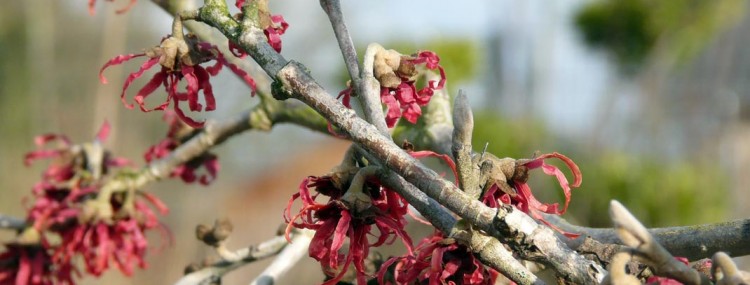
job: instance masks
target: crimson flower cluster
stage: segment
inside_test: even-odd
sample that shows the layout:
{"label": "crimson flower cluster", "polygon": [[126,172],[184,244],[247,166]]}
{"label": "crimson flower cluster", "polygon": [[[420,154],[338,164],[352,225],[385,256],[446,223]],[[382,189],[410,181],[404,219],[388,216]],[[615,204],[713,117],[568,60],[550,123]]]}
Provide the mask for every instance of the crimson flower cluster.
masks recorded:
{"label": "crimson flower cluster", "polygon": [[[99,74],[101,82],[106,84],[107,80],[103,75],[104,70],[110,66],[120,64],[137,57],[148,57],[147,61],[140,66],[139,70],[129,75],[124,83],[121,94],[121,99],[127,108],[132,109],[133,105],[126,102],[125,95],[128,88],[133,81],[140,77],[148,70],[159,64],[161,68],[152,77],[136,94],[134,98],[143,112],[149,112],[155,110],[165,110],[171,103],[175,112],[180,119],[192,127],[199,128],[203,126],[203,122],[196,121],[185,115],[179,103],[187,101],[190,111],[200,112],[204,110],[203,105],[199,101],[199,92],[202,92],[206,106],[205,111],[213,111],[217,106],[209,78],[217,75],[223,66],[227,66],[230,70],[243,79],[251,88],[253,96],[256,89],[255,82],[249,74],[235,65],[228,62],[216,46],[202,42],[198,42],[196,38],[191,36],[185,37],[181,36],[170,36],[163,39],[160,45],[140,54],[119,55],[109,60],[101,69]],[[164,86],[167,96],[165,102],[151,109],[145,106],[145,99],[160,86]],[[187,83],[184,91],[179,90],[178,85],[183,80]],[[205,67],[198,65],[213,60],[215,65]]]}
{"label": "crimson flower cluster", "polygon": [[[394,127],[400,118],[403,117],[412,124],[416,123],[418,119],[422,114],[421,107],[427,105],[433,96],[435,91],[444,88],[446,81],[446,76],[443,67],[439,65],[440,58],[436,53],[429,51],[422,51],[412,56],[401,56],[399,66],[392,70],[397,79],[386,82],[381,79],[381,87],[380,94],[381,102],[388,107],[386,115],[386,123],[389,128]],[[424,87],[417,89],[416,82],[421,72],[415,66],[422,65],[429,70],[438,70],[440,75],[440,81],[428,80]],[[351,86],[339,93],[339,98],[343,97],[342,101],[344,105],[350,108],[350,100],[353,90]]]}
{"label": "crimson flower cluster", "polygon": [[[403,241],[409,253],[413,253],[411,239],[404,229],[406,222],[404,216],[408,210],[408,205],[404,199],[395,192],[380,185],[378,181],[368,179],[361,191],[354,193],[342,188],[335,175],[318,177],[311,176],[303,180],[299,187],[299,191],[292,196],[284,214],[285,220],[289,223],[286,231],[287,239],[292,228],[316,230],[309,248],[309,255],[320,263],[324,273],[331,278],[323,284],[328,285],[335,284],[343,279],[351,264],[355,267],[357,284],[366,285],[367,276],[365,261],[369,254],[369,248],[392,243],[397,236]],[[295,200],[302,201],[302,207],[296,215],[291,216],[291,208]],[[350,196],[358,195],[358,202],[371,203],[364,206],[351,203],[345,196],[348,192]],[[341,253],[347,237],[350,241],[347,252]],[[320,195],[329,197],[327,202],[315,201]],[[373,242],[368,241],[367,235],[373,236],[377,239]],[[311,196],[310,187],[318,193]]]}
{"label": "crimson flower cluster", "polygon": [[[453,239],[448,239],[441,233],[436,231],[433,235],[424,238],[416,247],[413,254],[409,254],[399,257],[394,257],[385,262],[381,267],[378,273],[378,284],[384,284],[439,284],[449,284],[490,285],[494,284],[499,274],[494,270],[483,265],[468,248],[457,243]],[[388,276],[389,269],[395,264],[392,270],[392,276]]]}
{"label": "crimson flower cluster", "polygon": [[[167,234],[166,229],[159,223],[152,207],[164,214],[169,210],[157,197],[134,190],[114,193],[101,189],[110,168],[130,164],[124,159],[111,157],[101,146],[109,133],[109,125],[105,123],[92,143],[73,145],[67,137],[60,135],[45,135],[37,137],[35,141],[39,149],[26,155],[25,160],[27,165],[38,159],[54,159],[43,173],[42,180],[33,187],[33,204],[29,207],[27,217],[28,228],[22,231],[16,243],[7,244],[4,252],[0,254],[0,284],[74,284],[74,276],[80,276],[81,272],[99,276],[113,264],[126,275],[132,275],[135,266],[146,268],[144,258],[149,245],[144,233],[156,228]],[[55,148],[43,148],[54,140],[58,143]],[[84,268],[78,268],[82,262]]]}
{"label": "crimson flower cluster", "polygon": [[[167,110],[164,114],[163,119],[168,123],[169,127],[166,137],[156,144],[150,147],[144,155],[144,159],[148,163],[167,156],[174,150],[194,135],[196,130],[182,122],[174,112]],[[209,185],[216,177],[220,168],[217,157],[214,153],[206,152],[188,162],[175,167],[170,176],[173,177],[179,177],[186,183],[193,183],[197,181],[203,185]],[[198,175],[196,173],[201,166],[205,169],[206,173]]]}
{"label": "crimson flower cluster", "polygon": [[[506,193],[500,190],[499,185],[494,185],[483,195],[482,202],[491,207],[495,208],[502,204],[508,204],[513,205],[518,209],[568,237],[574,238],[579,236],[578,234],[566,232],[545,220],[541,213],[560,215],[564,214],[568,207],[571,197],[571,187],[579,187],[582,180],[582,175],[577,165],[569,158],[561,154],[556,152],[541,155],[533,159],[525,161],[519,160],[517,166],[530,170],[541,168],[545,174],[555,176],[563,191],[565,202],[561,210],[558,203],[543,203],[536,199],[532,192],[530,187],[526,181],[527,177],[510,181],[509,183],[514,189],[516,193]],[[547,158],[556,158],[564,162],[571,171],[574,177],[574,181],[571,185],[561,170],[556,166],[545,163]]]}

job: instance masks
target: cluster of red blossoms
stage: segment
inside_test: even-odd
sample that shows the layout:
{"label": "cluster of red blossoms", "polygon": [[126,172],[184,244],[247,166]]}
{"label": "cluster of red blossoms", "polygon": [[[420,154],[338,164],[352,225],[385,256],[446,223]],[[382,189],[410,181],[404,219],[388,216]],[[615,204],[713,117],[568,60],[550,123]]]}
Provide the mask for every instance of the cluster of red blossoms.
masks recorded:
{"label": "cluster of red blossoms", "polygon": [[[305,178],[299,186],[299,192],[294,194],[290,200],[284,214],[285,220],[289,223],[287,229],[287,238],[292,228],[309,229],[316,230],[309,248],[309,255],[320,263],[324,273],[331,278],[323,284],[328,285],[335,284],[344,278],[350,265],[355,265],[357,284],[366,284],[367,275],[365,261],[369,254],[369,248],[392,243],[396,237],[400,237],[411,255],[412,245],[411,239],[404,230],[408,205],[404,199],[393,191],[380,185],[378,181],[368,179],[360,188],[354,187],[347,190],[343,185],[348,185],[345,180],[348,175],[340,173],[326,176]],[[298,214],[291,216],[291,208],[294,201],[299,199],[303,205]],[[348,237],[349,243],[348,251],[342,253],[343,245]],[[320,195],[329,197],[327,202],[315,201]],[[377,237],[373,243],[368,240],[368,234]],[[312,186],[318,194],[311,195],[310,190]],[[373,229],[377,229],[377,235]]]}
{"label": "cluster of red blossoms", "polygon": [[[99,75],[101,83],[107,84],[107,80],[103,75],[104,70],[110,66],[120,64],[137,57],[148,57],[148,60],[141,65],[138,71],[129,74],[122,87],[121,98],[127,108],[132,109],[133,105],[126,102],[125,97],[126,92],[132,82],[139,78],[148,70],[159,64],[162,68],[135,94],[134,99],[144,113],[156,110],[165,110],[171,103],[175,112],[180,119],[192,127],[199,128],[203,127],[203,122],[197,121],[187,116],[179,104],[187,100],[189,110],[195,112],[216,110],[216,103],[210,78],[217,75],[224,65],[249,85],[252,91],[251,96],[256,93],[256,83],[249,74],[227,60],[217,47],[208,43],[198,41],[196,37],[191,35],[185,36],[181,32],[165,37],[158,46],[149,49],[143,53],[122,55],[117,56],[109,60],[101,69]],[[267,15],[268,19],[267,27],[262,27],[269,43],[277,52],[281,51],[281,36],[289,26],[280,15]],[[145,99],[160,86],[164,86],[167,96],[163,103],[151,109],[145,106]],[[230,40],[229,47],[232,54],[241,58],[246,56],[245,52]],[[178,84],[184,80],[186,84],[184,91],[178,89]],[[244,4],[245,0],[238,0],[235,5],[240,9]],[[214,65],[204,67],[199,64],[215,61]],[[205,109],[199,101],[201,92],[205,103]],[[93,10],[93,5],[95,0],[91,0],[89,8]]]}
{"label": "cluster of red blossoms", "polygon": [[[389,128],[393,127],[401,117],[414,124],[421,115],[421,106],[427,105],[434,94],[435,91],[444,88],[446,81],[446,76],[444,70],[439,64],[440,58],[434,52],[428,51],[421,51],[414,55],[410,56],[403,56],[399,55],[400,59],[388,61],[391,65],[387,72],[389,76],[385,77],[379,76],[382,74],[376,74],[381,86],[380,101],[388,107],[386,115],[386,123]],[[417,90],[416,82],[420,75],[425,75],[415,66],[423,64],[426,69],[431,70],[438,70],[440,77],[439,81],[432,80],[428,80],[425,86]],[[351,108],[350,101],[353,90],[351,86],[339,93],[339,98],[343,97],[342,101],[345,106]]]}
{"label": "cluster of red blossoms", "polygon": [[[132,275],[135,266],[145,267],[144,257],[148,248],[145,232],[154,229],[166,230],[158,221],[151,205],[164,215],[169,210],[157,197],[133,189],[125,192],[102,189],[110,168],[129,164],[127,160],[111,157],[101,146],[109,131],[109,125],[105,123],[93,143],[74,145],[63,135],[44,135],[34,139],[39,149],[26,155],[25,160],[27,165],[38,159],[49,158],[54,159],[43,173],[42,178],[33,188],[34,203],[28,210],[27,221],[28,227],[22,231],[14,243],[6,244],[5,252],[0,254],[0,284],[74,284],[74,276],[81,276],[81,271],[98,277],[113,264],[127,275]],[[43,148],[54,140],[58,142],[55,148]],[[84,265],[83,271],[77,266],[81,261]]]}
{"label": "cluster of red blossoms", "polygon": [[[146,71],[159,64],[161,68],[136,94],[134,98],[143,112],[149,112],[155,110],[164,110],[172,103],[175,112],[179,118],[192,127],[201,128],[204,122],[199,122],[187,117],[179,105],[182,102],[187,101],[190,111],[202,111],[203,107],[199,101],[199,92],[202,92],[206,106],[204,111],[213,111],[216,107],[212,86],[209,80],[211,76],[216,76],[223,66],[227,66],[250,86],[254,95],[256,87],[254,80],[247,73],[236,66],[228,62],[215,46],[199,41],[193,36],[172,35],[163,39],[160,45],[148,50],[144,53],[123,55],[112,58],[100,70],[100,81],[106,85],[107,81],[102,73],[107,67],[120,64],[133,58],[146,56],[150,59],[141,65],[139,70],[129,75],[122,88],[121,99],[127,108],[132,109],[133,105],[126,102],[125,93],[132,82],[143,75]],[[164,86],[167,96],[165,102],[151,109],[145,107],[145,99],[160,86]],[[178,85],[184,78],[186,85],[184,92],[179,90]],[[198,65],[212,60],[216,61],[214,65],[206,67]]]}
{"label": "cluster of red blossoms", "polygon": [[[378,284],[413,284],[416,280],[416,284],[468,284],[473,285],[494,284],[499,273],[492,269],[484,266],[473,254],[468,248],[444,237],[442,233],[436,231],[433,235],[424,238],[417,246],[412,254],[391,258],[382,265],[378,273]],[[390,276],[388,270],[395,264]]]}

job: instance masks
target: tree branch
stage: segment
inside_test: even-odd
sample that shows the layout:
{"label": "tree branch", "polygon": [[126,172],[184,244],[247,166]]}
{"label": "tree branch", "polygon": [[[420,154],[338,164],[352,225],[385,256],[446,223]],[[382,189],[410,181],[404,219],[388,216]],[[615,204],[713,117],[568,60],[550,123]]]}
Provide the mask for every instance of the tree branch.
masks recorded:
{"label": "tree branch", "polygon": [[273,263],[266,268],[256,279],[251,282],[251,285],[272,285],[277,283],[280,277],[281,277],[288,273],[291,268],[306,254],[314,232],[310,230],[296,231],[299,233],[292,238],[292,242],[277,256]]}
{"label": "tree branch", "polygon": [[[750,255],[750,246],[746,241],[750,240],[750,219],[745,219],[719,223],[677,227],[654,228],[648,229],[656,241],[675,256],[688,258],[690,260],[696,260],[704,258],[710,258],[715,252],[722,251],[727,252],[734,256]],[[611,244],[622,244],[614,230],[610,228],[590,228],[570,224],[559,216],[545,215],[545,219],[565,231],[583,234],[581,238],[570,241],[569,245],[574,248],[587,235],[602,243]]]}
{"label": "tree branch", "polygon": [[0,229],[4,229],[19,230],[23,229],[27,226],[25,220],[23,219],[18,218],[2,214],[0,214]]}
{"label": "tree branch", "polygon": [[465,195],[452,184],[407,154],[382,134],[373,126],[356,116],[353,112],[339,103],[314,81],[300,64],[288,62],[271,48],[260,30],[253,27],[248,30],[240,31],[238,23],[231,18],[226,11],[226,2],[206,0],[206,6],[200,8],[200,20],[218,29],[229,38],[233,39],[288,91],[289,95],[302,101],[315,109],[333,124],[348,133],[353,140],[397,173],[440,203],[489,234],[510,245],[524,258],[548,265],[555,269],[564,280],[575,283],[597,283],[603,278],[606,271],[597,264],[585,259],[568,248],[547,228],[539,225],[527,215],[510,207],[491,209]]}
{"label": "tree branch", "polygon": [[[339,0],[320,0],[321,6],[326,13],[330,21],[336,37],[353,84],[359,101],[363,108],[365,120],[373,124],[384,135],[388,135],[388,129],[385,121],[385,117],[380,103],[379,88],[379,84],[373,74],[372,66],[364,65],[360,73],[360,67],[356,50],[354,46],[343,17]],[[368,53],[366,53],[366,61]]]}
{"label": "tree branch", "polygon": [[[179,285],[208,284],[212,281],[219,280],[223,275],[244,265],[279,254],[283,250],[287,247],[288,243],[285,237],[282,235],[262,243],[257,246],[251,246],[239,250],[234,254],[240,257],[233,261],[228,261],[224,260],[217,262],[198,270],[187,274],[180,279],[174,284]],[[306,238],[309,242],[309,233],[295,232],[292,239],[298,242],[303,245]]]}

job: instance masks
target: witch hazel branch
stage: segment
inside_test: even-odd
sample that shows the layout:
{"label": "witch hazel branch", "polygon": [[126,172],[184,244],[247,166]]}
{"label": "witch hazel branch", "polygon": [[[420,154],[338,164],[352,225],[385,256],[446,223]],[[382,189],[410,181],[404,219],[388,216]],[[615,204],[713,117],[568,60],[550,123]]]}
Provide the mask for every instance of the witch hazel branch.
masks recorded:
{"label": "witch hazel branch", "polygon": [[[26,165],[45,158],[51,160],[34,187],[24,220],[0,215],[0,228],[14,229],[19,234],[0,251],[0,284],[75,284],[88,276],[97,277],[114,267],[128,277],[138,268],[147,268],[144,257],[155,248],[171,245],[173,238],[158,216],[168,214],[168,205],[144,187],[152,182],[169,177],[209,186],[221,173],[218,157],[209,150],[232,136],[250,130],[270,131],[275,124],[289,123],[354,142],[340,163],[327,173],[309,173],[290,194],[288,205],[280,205],[286,229],[264,243],[230,250],[226,244],[235,224],[219,218],[214,225],[197,225],[196,239],[212,249],[216,256],[190,265],[177,284],[218,283],[224,275],[251,262],[280,255],[253,284],[277,283],[303,255],[318,263],[326,278],[318,284],[495,284],[499,283],[534,284],[628,284],[632,283],[743,284],[749,274],[738,269],[726,253],[720,252],[692,267],[669,253],[623,206],[613,201],[611,209],[618,241],[600,239],[600,249],[618,249],[609,259],[593,259],[575,247],[576,241],[590,234],[590,229],[569,225],[556,218],[573,205],[574,189],[581,185],[583,174],[572,158],[554,151],[516,160],[478,151],[472,146],[473,116],[466,94],[459,94],[443,114],[428,107],[447,91],[449,75],[441,65],[439,55],[429,50],[398,51],[370,43],[360,63],[338,0],[320,0],[321,7],[330,20],[351,80],[335,96],[322,88],[302,64],[282,58],[282,36],[291,26],[282,15],[271,14],[267,0],[238,0],[233,3],[240,12],[232,16],[225,0],[205,0],[201,8],[174,13],[172,32],[141,52],[115,56],[99,69],[100,82],[107,83],[106,70],[131,60],[144,59],[138,68],[123,79],[120,97],[126,108],[162,113],[168,129],[165,137],[144,151],[144,166],[114,156],[104,147],[110,127],[106,122],[91,142],[75,143],[64,135],[48,134],[35,138],[36,149],[25,156]],[[227,67],[261,99],[255,107],[225,121],[203,121],[194,113],[219,111],[212,78]],[[431,144],[416,146],[408,142],[394,142],[390,134],[396,125],[407,126],[407,131],[417,131],[428,116],[444,116],[442,122],[452,122],[452,132],[437,133]],[[539,171],[556,179],[565,199],[562,205],[538,200],[528,177]],[[253,76],[236,62],[253,59],[273,81],[270,94],[261,91]],[[187,20],[217,29],[226,39],[205,39],[184,31]],[[375,251],[394,242],[405,248],[403,254],[376,259]],[[406,230],[407,223],[422,222],[432,233],[420,237]],[[437,158],[443,166],[443,174],[422,164],[425,158]],[[162,233],[159,247],[144,237],[151,231]],[[124,4],[116,13],[124,13],[140,2],[123,0]],[[152,0],[166,10],[181,1]],[[162,102],[152,107],[146,100],[164,93]],[[634,266],[649,268],[650,275],[625,270]],[[546,280],[537,270],[545,267],[555,278]],[[219,41],[226,40],[229,53],[220,52]],[[89,0],[89,12],[94,14],[97,0]],[[360,114],[353,110],[352,98],[360,103]],[[550,161],[559,159],[562,169]]]}

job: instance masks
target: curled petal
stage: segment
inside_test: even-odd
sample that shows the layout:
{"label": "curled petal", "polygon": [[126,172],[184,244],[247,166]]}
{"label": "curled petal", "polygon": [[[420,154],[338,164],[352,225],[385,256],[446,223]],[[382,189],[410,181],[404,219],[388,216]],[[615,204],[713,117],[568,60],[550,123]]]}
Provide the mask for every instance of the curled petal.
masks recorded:
{"label": "curled petal", "polygon": [[352,218],[348,211],[344,210],[345,211],[341,211],[341,216],[335,229],[333,235],[333,239],[330,248],[330,268],[338,268],[338,252],[343,245],[350,227],[350,223]]}
{"label": "curled petal", "polygon": [[[523,164],[530,169],[533,169],[541,167],[545,174],[556,177],[560,185],[563,189],[565,198],[565,205],[559,214],[563,214],[567,210],[571,197],[571,187],[579,187],[582,180],[582,176],[579,168],[571,159],[561,154],[554,152],[555,153],[544,154],[534,159]],[[553,165],[546,164],[544,160],[548,158],[557,158],[564,162],[574,175],[574,184],[569,184],[567,179],[560,169]]]}
{"label": "curled petal", "polygon": [[181,68],[181,71],[184,77],[183,78],[188,82],[186,87],[188,104],[191,111],[202,111],[202,105],[198,101],[198,92],[200,88],[197,77],[192,66],[183,65]]}
{"label": "curled petal", "polygon": [[157,89],[161,85],[166,83],[167,77],[167,73],[162,70],[154,75],[151,80],[140,89],[134,97],[134,101],[139,105],[140,109],[144,112],[149,112],[155,110],[164,110],[168,106],[169,102],[169,98],[162,104],[152,109],[148,109],[145,105],[145,99]]}
{"label": "curled petal", "polygon": [[104,142],[107,138],[109,135],[111,128],[111,126],[107,120],[106,119],[100,128],[96,136],[96,139],[100,142]]}
{"label": "curled petal", "polygon": [[230,70],[245,81],[251,89],[251,96],[254,96],[257,90],[256,84],[253,78],[245,71],[240,68],[236,65],[228,62],[222,55],[217,56],[217,61],[220,61],[224,65],[230,68]]}
{"label": "curled petal", "polygon": [[239,9],[243,9],[241,8],[243,7],[245,2],[247,1],[245,0],[238,0],[235,2],[235,6]]}
{"label": "curled petal", "polygon": [[195,121],[184,114],[184,113],[179,106],[179,101],[176,96],[174,99],[174,110],[178,118],[179,118],[184,122],[191,127],[196,128],[202,128],[204,124],[204,122]]}
{"label": "curled petal", "polygon": [[[138,57],[145,56],[145,52],[140,54],[135,54],[119,55],[111,59],[107,62],[105,64],[100,70],[99,74],[100,82],[107,85],[108,81],[103,75],[104,70],[110,66],[114,65],[118,65],[133,58]],[[95,0],[90,0],[89,4],[91,9],[93,9],[93,7]],[[93,10],[90,11],[93,13]]]}
{"label": "curled petal", "polygon": [[125,6],[124,7],[117,10],[116,11],[117,14],[121,14],[126,12],[130,10],[135,4],[138,1],[136,0],[130,0],[130,2]]}
{"label": "curled petal", "polygon": [[159,62],[159,58],[152,58],[147,61],[141,66],[137,72],[132,73],[127,77],[122,89],[121,100],[126,107],[130,109],[134,107],[132,104],[128,104],[125,100],[125,93],[130,84],[136,79],[142,76],[145,71],[149,69],[155,65]]}
{"label": "curled petal", "polygon": [[46,135],[41,135],[34,138],[34,142],[36,146],[40,147],[44,145],[49,142],[60,139],[65,147],[69,146],[71,143],[67,136],[54,134],[44,134]]}
{"label": "curled petal", "polygon": [[89,0],[88,3],[88,7],[89,13],[92,17],[95,13],[95,6],[96,0]]}
{"label": "curled petal", "polygon": [[206,104],[206,111],[213,111],[216,107],[216,103],[211,84],[209,80],[209,73],[202,67],[196,65],[194,71],[197,78],[200,89],[203,90],[204,97]]}
{"label": "curled petal", "polygon": [[164,215],[168,214],[169,210],[167,206],[157,197],[149,193],[145,192],[138,192],[147,200],[163,215]]}
{"label": "curled petal", "polygon": [[61,156],[64,152],[64,150],[37,150],[39,151],[35,151],[27,153],[24,158],[24,163],[26,166],[30,166],[33,161],[39,159],[43,159],[48,158],[57,157]]}
{"label": "curled petal", "polygon": [[457,178],[458,177],[456,165],[454,161],[448,155],[444,154],[439,154],[432,151],[426,150],[422,151],[417,151],[409,152],[409,154],[413,157],[418,159],[426,157],[435,157],[440,159],[444,161],[450,168],[455,178]]}
{"label": "curled petal", "polygon": [[211,183],[217,176],[217,174],[220,168],[217,158],[214,155],[212,158],[206,159],[206,160],[203,164],[207,172],[207,174],[205,174],[200,178],[199,182],[204,185],[207,185]]}

